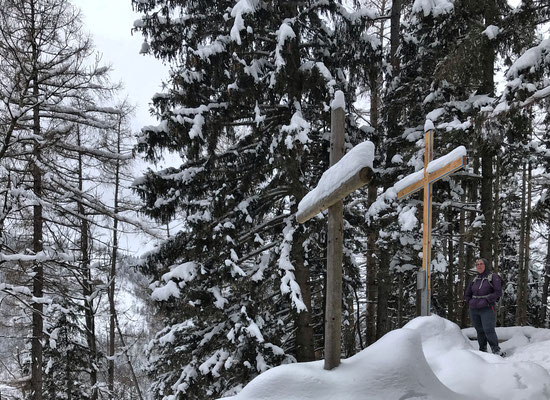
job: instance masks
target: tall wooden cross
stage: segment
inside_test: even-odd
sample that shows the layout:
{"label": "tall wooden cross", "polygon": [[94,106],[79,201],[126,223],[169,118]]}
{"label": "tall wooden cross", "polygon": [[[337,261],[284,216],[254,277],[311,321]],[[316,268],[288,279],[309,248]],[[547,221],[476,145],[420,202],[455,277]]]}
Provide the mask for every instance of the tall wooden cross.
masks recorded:
{"label": "tall wooden cross", "polygon": [[421,315],[426,316],[430,315],[431,303],[431,289],[430,285],[431,271],[431,239],[432,217],[432,184],[441,179],[464,167],[467,162],[466,149],[462,146],[455,149],[450,153],[433,161],[433,145],[434,127],[431,121],[427,120],[425,126],[425,134],[424,169],[407,176],[395,184],[394,187],[397,192],[397,198],[401,199],[423,189],[423,240],[422,267],[417,276],[417,287],[422,290],[421,297]]}
{"label": "tall wooden cross", "polygon": [[324,369],[329,370],[335,368],[340,364],[341,352],[342,276],[343,244],[343,204],[342,199],[355,190],[371,181],[374,175],[372,168],[374,153],[374,145],[370,142],[364,142],[356,146],[344,156],[345,129],[344,94],[337,90],[332,106],[331,124],[330,167],[322,176],[316,187],[305,196],[299,203],[296,218],[299,223],[304,223],[324,210],[328,208],[327,255],[327,275],[325,325],[325,360]]}

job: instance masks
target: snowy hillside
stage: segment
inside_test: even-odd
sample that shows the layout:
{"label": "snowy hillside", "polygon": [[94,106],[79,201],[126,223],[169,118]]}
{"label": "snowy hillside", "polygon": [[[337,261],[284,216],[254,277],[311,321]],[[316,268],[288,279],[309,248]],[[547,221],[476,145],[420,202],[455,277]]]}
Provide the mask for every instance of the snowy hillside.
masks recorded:
{"label": "snowy hillside", "polygon": [[378,341],[353,357],[343,360],[341,365],[333,371],[324,371],[322,361],[281,366],[267,371],[248,384],[238,395],[224,400],[302,400],[313,399],[317,400],[412,399],[431,399],[436,400],[473,399],[541,400],[550,399],[550,330],[527,327],[497,328],[502,349],[508,353],[507,359],[477,351],[477,342],[469,340],[476,332],[472,329],[461,330],[454,323],[437,316],[415,318],[403,328],[390,332]]}

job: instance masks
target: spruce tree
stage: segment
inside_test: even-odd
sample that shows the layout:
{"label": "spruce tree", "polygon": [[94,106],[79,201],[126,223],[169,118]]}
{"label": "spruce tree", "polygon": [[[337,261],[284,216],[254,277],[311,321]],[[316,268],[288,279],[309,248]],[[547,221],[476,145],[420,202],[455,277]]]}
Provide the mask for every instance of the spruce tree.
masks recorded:
{"label": "spruce tree", "polygon": [[[352,12],[337,2],[220,1],[209,5],[201,2],[134,1],[134,7],[144,15],[134,26],[146,36],[145,48],[157,57],[172,62],[172,73],[165,92],[154,97],[154,111],[161,122],[158,126],[143,128],[138,149],[154,161],[166,150],[181,155],[182,165],[154,172],[135,182],[135,187],[144,200],[144,213],[165,222],[173,218],[184,220],[184,228],[150,255],[143,269],[155,278],[153,297],[157,300],[166,325],[151,344],[151,372],[155,380],[153,391],[157,397],[197,398],[214,397],[235,391],[255,375],[283,362],[313,360],[321,342],[316,342],[323,300],[315,293],[323,290],[324,229],[322,221],[299,227],[293,215],[300,200],[316,182],[328,163],[329,105],[336,88],[344,90],[351,105],[361,78],[357,69],[378,53],[378,42],[364,32],[370,17],[376,16],[367,10]],[[352,140],[361,140],[362,134],[350,125]]]}

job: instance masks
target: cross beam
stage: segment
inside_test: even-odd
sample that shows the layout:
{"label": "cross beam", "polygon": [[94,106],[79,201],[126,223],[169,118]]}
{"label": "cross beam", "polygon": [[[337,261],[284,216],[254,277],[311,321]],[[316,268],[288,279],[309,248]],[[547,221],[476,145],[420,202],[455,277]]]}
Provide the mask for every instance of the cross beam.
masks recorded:
{"label": "cross beam", "polygon": [[430,315],[431,303],[431,289],[430,285],[431,271],[431,240],[432,218],[432,187],[433,183],[451,174],[464,167],[467,163],[466,150],[463,146],[457,148],[447,155],[433,161],[433,144],[434,130],[433,123],[428,120],[425,126],[425,134],[424,169],[414,173],[404,178],[395,184],[394,187],[397,192],[397,198],[401,199],[419,191],[423,188],[423,239],[422,268],[418,276],[418,288],[422,290],[421,299],[421,315],[426,316]]}

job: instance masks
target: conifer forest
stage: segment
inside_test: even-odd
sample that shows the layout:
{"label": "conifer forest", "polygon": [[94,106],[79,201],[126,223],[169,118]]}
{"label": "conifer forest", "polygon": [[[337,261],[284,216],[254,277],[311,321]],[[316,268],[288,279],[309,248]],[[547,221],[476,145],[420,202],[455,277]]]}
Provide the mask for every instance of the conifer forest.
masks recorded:
{"label": "conifer forest", "polygon": [[[149,95],[149,111],[157,123],[132,130],[135,109],[88,36],[78,9],[70,0],[0,0],[0,400],[216,399],[238,393],[252,378],[277,365],[323,359],[326,283],[327,219],[322,214],[301,225],[296,220],[297,206],[329,167],[331,103],[337,91],[345,93],[346,150],[368,140],[375,144],[374,180],[344,199],[344,247],[342,305],[342,357],[350,357],[419,315],[416,276],[422,261],[422,195],[396,200],[393,184],[424,167],[424,125],[430,119],[435,127],[435,158],[463,145],[468,150],[468,166],[433,185],[431,312],[464,327],[471,326],[463,295],[477,258],[484,257],[503,280],[503,295],[498,305],[497,325],[550,328],[549,303],[550,261],[550,3],[544,0],[125,0],[137,17],[127,34],[143,37],[143,45],[134,51],[164,62],[170,69],[161,91]],[[155,245],[145,251],[120,244],[145,236]],[[159,168],[167,157],[178,161]]]}

